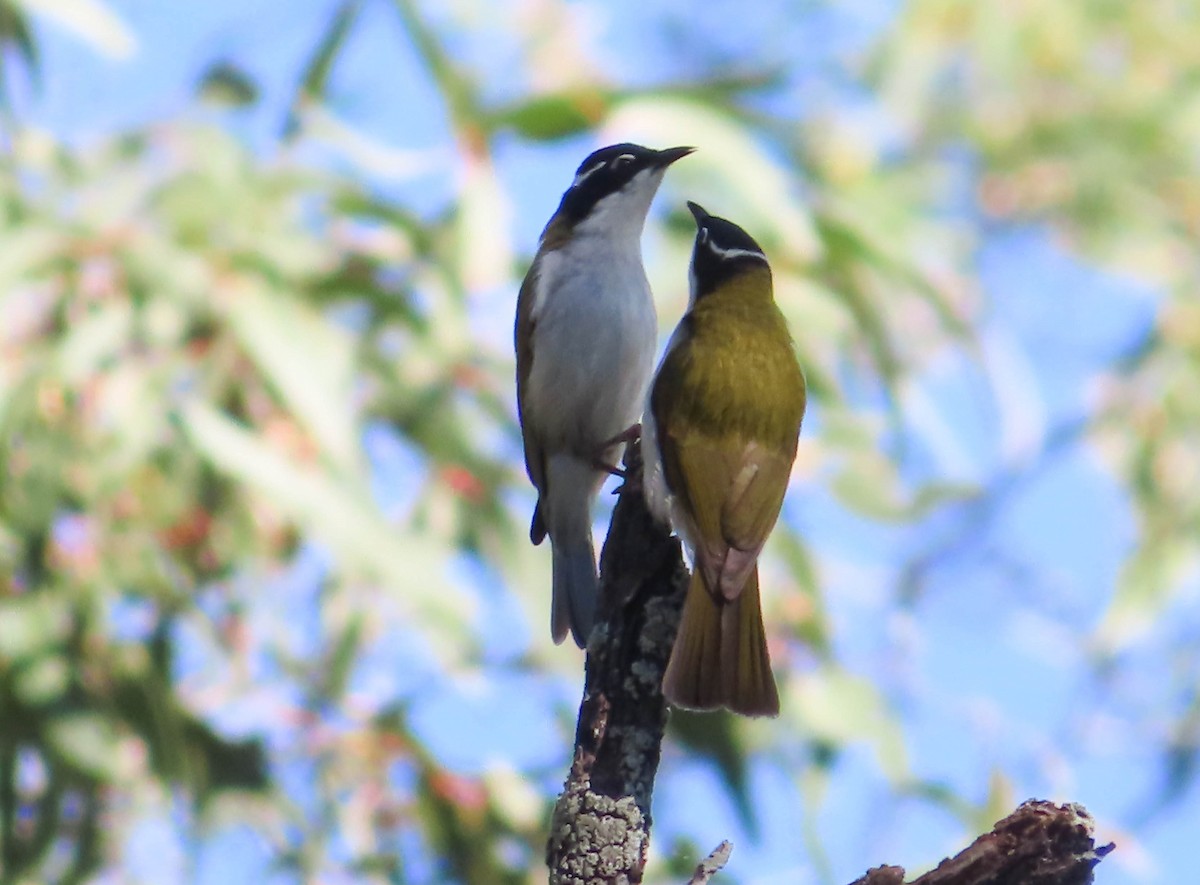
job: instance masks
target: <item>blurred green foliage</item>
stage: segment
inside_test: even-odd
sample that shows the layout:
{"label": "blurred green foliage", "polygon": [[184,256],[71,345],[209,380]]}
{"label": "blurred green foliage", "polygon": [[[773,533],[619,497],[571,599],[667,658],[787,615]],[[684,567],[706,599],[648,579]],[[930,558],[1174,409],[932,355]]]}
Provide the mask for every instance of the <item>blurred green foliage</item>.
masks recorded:
{"label": "blurred green foliage", "polygon": [[[1164,288],[1156,323],[1107,377],[1075,435],[1091,442],[1137,503],[1139,541],[1091,647],[1108,668],[1153,625],[1200,558],[1200,303],[1194,245],[1200,235],[1200,66],[1200,16],[1185,3],[1057,4],[912,0],[855,67],[903,136],[903,149],[886,151],[834,106],[818,107],[802,125],[758,100],[785,82],[788,71],[730,72],[639,90],[594,76],[572,30],[556,29],[557,53],[526,52],[530,78],[558,86],[493,105],[468,66],[448,49],[450,29],[472,27],[465,6],[433,19],[407,0],[391,4],[450,113],[462,185],[452,203],[427,215],[372,191],[356,175],[302,162],[294,148],[320,138],[355,153],[358,134],[329,124],[325,94],[363,3],[339,4],[302,71],[278,149],[262,157],[216,126],[177,120],[87,147],[66,146],[6,113],[0,179],[0,881],[79,881],[108,861],[117,833],[100,826],[107,809],[180,791],[199,821],[234,802],[268,831],[283,866],[311,875],[336,867],[358,876],[405,881],[405,860],[386,834],[409,830],[464,883],[537,881],[548,795],[513,773],[471,778],[447,770],[413,734],[403,704],[330,735],[313,725],[328,710],[348,710],[347,679],[363,647],[397,622],[450,673],[483,666],[472,595],[450,574],[463,553],[484,563],[521,601],[536,640],[518,666],[533,672],[578,668],[578,658],[550,648],[544,636],[546,565],[529,547],[509,492],[526,488],[515,453],[510,354],[470,322],[488,289],[513,291],[525,264],[503,235],[507,202],[493,154],[500,139],[541,142],[598,129],[653,144],[698,143],[704,150],[673,173],[667,191],[719,194],[722,211],[753,229],[769,252],[821,419],[803,440],[796,478],[824,483],[847,510],[906,525],[947,507],[987,501],[994,491],[939,479],[907,483],[886,440],[903,417],[905,384],[948,345],[970,350],[985,306],[971,269],[979,231],[945,210],[948,146],[968,147],[978,162],[977,200],[990,221],[1045,220],[1077,251]],[[881,690],[839,665],[823,610],[820,564],[793,525],[774,538],[769,620],[780,639],[779,662],[814,653],[820,662],[788,681],[781,728],[732,722],[718,735],[681,716],[677,744],[718,764],[748,826],[754,825],[744,757],[802,735],[809,748],[803,782],[818,795],[824,769],[846,744],[868,744],[895,790],[942,803],[974,828],[1007,801],[1003,776],[980,806],[908,776],[902,727]],[[282,795],[261,738],[223,736],[210,717],[216,702],[186,688],[176,659],[181,628],[201,636],[245,688],[253,659],[238,586],[278,578],[308,541],[330,553],[320,598],[320,654],[304,661],[277,651],[279,665],[308,688],[291,727],[309,738],[321,813],[314,816]],[[132,51],[133,36],[98,0],[53,4],[0,0],[0,73],[36,72],[40,60],[29,15],[48,12],[112,56]],[[380,506],[361,441],[368,425],[386,426],[410,447],[419,465],[415,503],[398,515]],[[663,260],[650,269],[668,321],[681,306],[677,279],[692,235],[675,211],[657,232]],[[253,79],[223,61],[204,75],[201,96],[234,107],[256,101]],[[1171,769],[1192,777],[1195,702],[1179,708]],[[417,774],[410,795],[380,788],[397,760]],[[868,411],[846,396],[851,382],[877,391],[886,408]],[[135,636],[120,626],[133,610],[145,625]]]}

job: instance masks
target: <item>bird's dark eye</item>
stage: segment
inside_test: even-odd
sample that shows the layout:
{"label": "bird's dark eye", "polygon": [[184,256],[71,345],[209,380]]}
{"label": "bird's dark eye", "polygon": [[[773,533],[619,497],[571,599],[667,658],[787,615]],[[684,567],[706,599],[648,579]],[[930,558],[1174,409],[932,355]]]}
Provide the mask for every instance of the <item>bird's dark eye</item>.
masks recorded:
{"label": "bird's dark eye", "polygon": [[631,154],[620,154],[613,161],[613,168],[618,169],[630,162],[631,162],[636,158]]}
{"label": "bird's dark eye", "polygon": [[699,242],[702,244],[706,244],[708,240],[709,236],[709,230],[706,228],[700,228],[698,234]]}

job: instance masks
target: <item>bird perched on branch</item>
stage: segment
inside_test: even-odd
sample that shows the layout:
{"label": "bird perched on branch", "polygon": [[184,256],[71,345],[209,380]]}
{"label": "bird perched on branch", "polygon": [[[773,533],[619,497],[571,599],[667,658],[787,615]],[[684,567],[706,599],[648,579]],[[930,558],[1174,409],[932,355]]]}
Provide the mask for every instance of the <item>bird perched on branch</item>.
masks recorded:
{"label": "bird perched on branch", "polygon": [[657,335],[656,313],[643,265],[640,240],[649,207],[669,165],[693,151],[689,146],[658,151],[626,142],[599,149],[584,160],[541,236],[537,253],[519,291],[515,328],[517,397],[527,472],[539,494],[529,533],[534,544],[551,537],[553,576],[551,630],[556,644],[570,631],[580,648],[585,645],[593,623],[598,581],[591,532],[591,505],[607,472],[616,472],[614,461],[642,407],[652,367]]}
{"label": "bird perched on branch", "polygon": [[806,400],[805,383],[784,318],[774,301],[771,270],[762,249],[743,229],[688,202],[698,228],[691,261],[689,307],[670,340],[652,384],[643,420],[644,487],[649,508],[661,521],[669,519],[689,550],[693,569],[679,630],[664,678],[663,693],[676,706],[703,710],[724,707],[745,715],[778,715],[779,700],[768,656],[760,603],[757,558],[779,515],[796,451]]}

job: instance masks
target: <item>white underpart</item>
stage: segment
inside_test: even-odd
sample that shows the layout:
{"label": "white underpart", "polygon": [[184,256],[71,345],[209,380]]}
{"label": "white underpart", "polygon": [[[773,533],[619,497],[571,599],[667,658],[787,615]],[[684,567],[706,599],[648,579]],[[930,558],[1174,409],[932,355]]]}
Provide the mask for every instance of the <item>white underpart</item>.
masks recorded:
{"label": "white underpart", "polygon": [[[657,428],[648,393],[646,399],[642,422],[641,446],[643,461],[643,490],[647,507],[656,520],[674,530],[680,537],[688,568],[693,570],[695,562],[692,526],[685,512],[667,486],[658,440]],[[678,326],[664,353],[664,360],[681,338]]]}
{"label": "white underpart", "polygon": [[[689,283],[689,293],[688,312],[695,306],[698,284],[695,270],[695,264],[694,260],[689,263],[688,277]],[[671,339],[674,340],[674,333]]]}
{"label": "white underpart", "polygon": [[[642,421],[643,486],[648,509],[662,524],[671,524],[672,496],[666,482],[657,436],[657,428],[651,404],[652,385],[646,396]],[[674,331],[666,347],[659,364],[659,369],[682,339],[681,324]]]}
{"label": "white underpart", "polygon": [[[657,436],[657,429],[650,400],[653,390],[653,381],[646,396],[642,424],[643,487],[648,508],[653,516],[663,524],[670,525],[683,537],[685,532],[680,528],[681,521],[674,512],[675,502],[666,481]],[[678,345],[682,343],[684,322],[695,305],[697,296],[697,281],[694,258],[689,264],[689,304],[684,316],[674,329],[655,372],[655,380],[667,358]],[[708,242],[708,230],[702,227],[698,234],[699,243],[703,244]],[[691,566],[690,541],[684,536],[685,545]]]}
{"label": "white underpart", "polygon": [[642,262],[640,239],[648,209],[665,170],[642,170],[621,190],[602,199],[585,220],[575,225],[570,244],[543,255],[532,308],[535,325],[528,393],[530,411],[538,416],[538,429],[545,451],[569,450],[589,460],[601,443],[629,427],[639,416],[652,367],[657,334],[656,311]]}
{"label": "white underpart", "polygon": [[640,259],[640,240],[648,210],[666,170],[662,167],[645,169],[637,173],[622,189],[603,198],[596,204],[586,218],[575,227],[574,236],[576,240],[582,235],[597,236],[627,241],[632,240],[639,243],[638,250]]}
{"label": "white underpart", "polygon": [[[659,445],[657,427],[651,406],[651,391],[647,393],[642,422],[643,489],[648,509],[659,522],[672,528],[681,539],[686,562],[690,570],[695,567],[695,545],[693,527],[685,511],[667,485]],[[682,322],[676,328],[667,344],[659,368],[674,348],[683,342]]]}

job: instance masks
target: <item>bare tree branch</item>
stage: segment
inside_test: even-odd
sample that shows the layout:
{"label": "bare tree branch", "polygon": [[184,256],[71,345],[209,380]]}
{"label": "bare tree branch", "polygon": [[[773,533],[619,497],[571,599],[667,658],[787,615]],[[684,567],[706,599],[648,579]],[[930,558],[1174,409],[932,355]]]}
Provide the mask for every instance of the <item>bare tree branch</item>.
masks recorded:
{"label": "bare tree branch", "polygon": [[[1095,846],[1093,818],[1082,806],[1075,804],[1056,805],[1045,801],[1029,800],[996,824],[991,832],[979,837],[967,848],[954,857],[943,861],[937,868],[914,879],[909,885],[1085,885],[1092,882],[1094,867],[1114,848],[1113,844]],[[874,868],[851,885],[902,885],[904,878],[904,869],[893,866]]]}
{"label": "bare tree branch", "polygon": [[714,875],[723,868],[731,856],[733,847],[732,843],[727,840],[722,842],[699,864],[688,885],[706,885]]}

